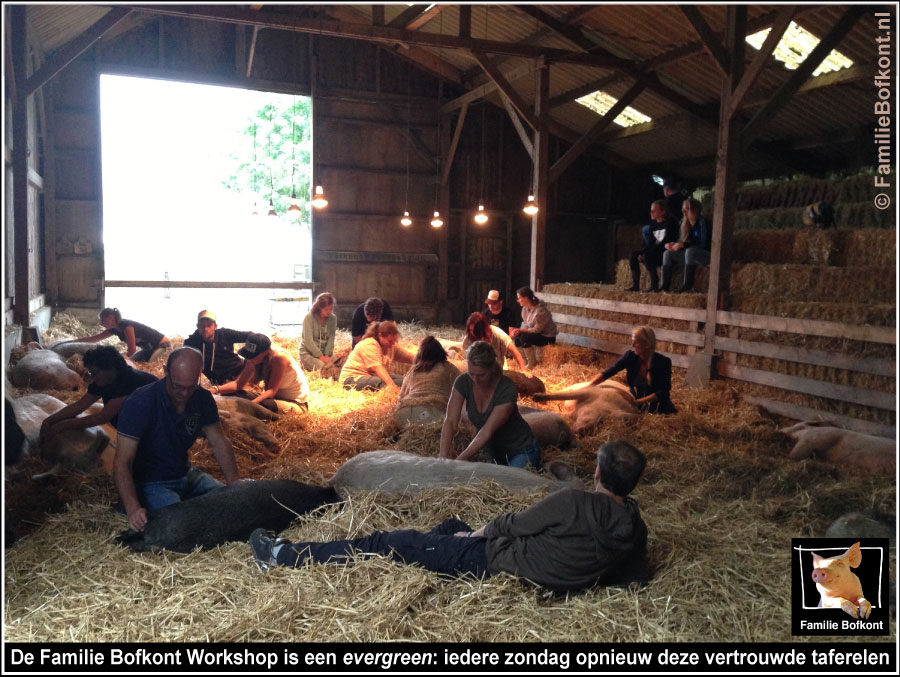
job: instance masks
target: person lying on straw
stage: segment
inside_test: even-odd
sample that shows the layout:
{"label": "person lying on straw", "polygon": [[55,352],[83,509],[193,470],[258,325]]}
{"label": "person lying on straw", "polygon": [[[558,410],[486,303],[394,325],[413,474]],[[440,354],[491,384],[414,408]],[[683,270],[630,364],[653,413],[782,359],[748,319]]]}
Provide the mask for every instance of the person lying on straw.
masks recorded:
{"label": "person lying on straw", "polygon": [[459,519],[448,519],[427,533],[411,530],[379,531],[365,537],[327,542],[295,542],[277,538],[263,529],[254,530],[249,540],[255,561],[262,571],[276,565],[300,567],[308,560],[320,563],[345,563],[354,557],[368,558],[376,554],[389,555],[397,562],[419,566],[438,573],[453,576],[471,574],[482,579],[503,572],[514,574],[538,585],[557,590],[580,590],[596,584],[620,584],[647,581],[646,550],[647,531],[636,502],[627,496],[636,485],[646,465],[646,457],[637,449],[623,440],[603,444],[599,449],[593,491],[566,489],[553,493],[526,510],[501,516],[475,531]]}

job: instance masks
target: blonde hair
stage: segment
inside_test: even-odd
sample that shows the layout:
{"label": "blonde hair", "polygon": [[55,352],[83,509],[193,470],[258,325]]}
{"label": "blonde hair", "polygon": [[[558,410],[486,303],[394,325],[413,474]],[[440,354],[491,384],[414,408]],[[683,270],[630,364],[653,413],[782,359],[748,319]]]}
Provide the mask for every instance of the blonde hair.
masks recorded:
{"label": "blonde hair", "polygon": [[632,337],[637,339],[649,346],[651,355],[656,351],[656,339],[655,334],[652,328],[645,326],[633,328]]}
{"label": "blonde hair", "polygon": [[489,370],[495,376],[502,373],[502,368],[497,360],[496,353],[490,343],[483,341],[475,341],[468,349],[466,355],[466,360],[469,365]]}
{"label": "blonde hair", "polygon": [[[691,226],[690,222],[687,216],[683,215],[680,228],[680,242],[687,242],[690,234]],[[702,212],[702,204],[697,200],[693,198],[685,198],[684,202],[689,203],[689,211],[696,211],[698,220]]]}

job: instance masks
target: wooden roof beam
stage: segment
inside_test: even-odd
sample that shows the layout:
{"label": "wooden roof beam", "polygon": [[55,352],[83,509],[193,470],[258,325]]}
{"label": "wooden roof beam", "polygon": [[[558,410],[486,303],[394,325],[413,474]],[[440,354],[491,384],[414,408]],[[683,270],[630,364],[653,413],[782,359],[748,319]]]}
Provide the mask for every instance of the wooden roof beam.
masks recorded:
{"label": "wooden roof beam", "polygon": [[545,57],[549,61],[565,63],[570,61],[587,66],[608,67],[613,60],[603,55],[588,55],[566,50],[499,41],[469,38],[376,26],[364,23],[351,23],[326,19],[310,19],[305,17],[261,11],[253,12],[237,6],[190,5],[129,5],[131,9],[150,13],[171,15],[194,19],[251,25],[337,37],[387,43],[392,45],[396,43],[444,49],[476,50],[488,53],[533,58]]}
{"label": "wooden roof beam", "polygon": [[409,22],[404,28],[407,30],[417,30],[423,26],[447,8],[448,5],[434,4]]}
{"label": "wooden roof beam", "polygon": [[77,37],[58,48],[36,72],[24,82],[24,91],[26,96],[30,95],[45,84],[89,48],[107,32],[128,16],[131,12],[129,8],[113,7],[101,18]]}
{"label": "wooden roof beam", "polygon": [[509,84],[502,74],[489,59],[486,54],[476,51],[472,51],[475,58],[504,96],[509,99],[512,104],[525,121],[534,129],[537,130],[537,121],[527,105],[513,88]]}
{"label": "wooden roof beam", "polygon": [[688,5],[678,5],[681,11],[690,23],[703,44],[704,48],[712,58],[723,74],[727,76],[730,71],[730,58],[718,36],[714,33],[696,6]]}
{"label": "wooden roof beam", "polygon": [[428,5],[417,4],[419,5],[413,5],[404,10],[386,25],[395,28],[406,28],[409,23],[422,14]]}
{"label": "wooden roof beam", "polygon": [[742,144],[745,149],[759,133],[761,127],[772,119],[790,100],[800,87],[850,30],[866,9],[863,6],[853,5],[846,10],[828,34],[820,42],[764,106],[742,129]]}

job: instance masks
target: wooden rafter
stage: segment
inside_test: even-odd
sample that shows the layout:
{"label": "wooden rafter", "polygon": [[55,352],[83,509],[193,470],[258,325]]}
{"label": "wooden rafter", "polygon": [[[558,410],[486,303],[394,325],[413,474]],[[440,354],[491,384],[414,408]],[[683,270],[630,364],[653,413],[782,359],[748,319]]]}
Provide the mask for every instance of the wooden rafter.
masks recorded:
{"label": "wooden rafter", "polygon": [[554,183],[565,170],[571,165],[618,116],[647,86],[647,82],[643,79],[637,81],[609,110],[606,114],[565,153],[550,169],[549,182]]}
{"label": "wooden rafter", "polygon": [[258,36],[260,28],[259,26],[254,26],[252,32],[250,44],[247,57],[246,73],[246,77],[250,79],[254,59]]}
{"label": "wooden rafter", "polygon": [[527,132],[522,124],[521,119],[508,97],[501,93],[501,98],[505,108],[514,127],[521,140],[526,151],[531,158],[534,159],[534,149],[532,141],[529,137]]}
{"label": "wooden rafter", "polygon": [[800,87],[850,30],[866,9],[863,6],[854,5],[848,8],[840,18],[829,33],[820,42],[765,105],[742,129],[742,142],[745,148],[758,134],[762,126],[771,120],[788,102]]}
{"label": "wooden rafter", "polygon": [[730,58],[719,38],[711,28],[697,7],[690,5],[678,5],[681,11],[688,20],[702,42],[705,49],[710,55],[723,74],[727,76],[730,71]]}
{"label": "wooden rafter", "polygon": [[34,93],[37,89],[45,84],[97,41],[108,31],[124,19],[131,13],[130,9],[119,7],[114,7],[80,35],[57,49],[41,68],[25,81],[24,88],[26,96]]}
{"label": "wooden rafter", "polygon": [[441,185],[446,185],[447,183],[455,154],[459,141],[468,110],[468,104],[461,109],[456,125],[442,173],[441,181]]}
{"label": "wooden rafter", "polygon": [[727,116],[731,117],[740,110],[749,92],[768,63],[771,56],[791,22],[796,12],[796,6],[788,5],[781,9],[772,27],[763,44],[744,74],[735,91],[727,103],[728,107]]}
{"label": "wooden rafter", "polygon": [[404,10],[387,24],[390,27],[401,28],[405,28],[409,23],[423,12],[427,5],[413,5]]}
{"label": "wooden rafter", "polygon": [[473,51],[473,55],[478,62],[501,92],[507,97],[522,117],[533,129],[537,129],[537,123],[535,118],[528,106],[510,85],[499,70],[494,65],[485,53]]}
{"label": "wooden rafter", "polygon": [[414,31],[419,29],[443,11],[448,5],[434,4],[416,17],[408,23],[406,24],[405,29]]}
{"label": "wooden rafter", "polygon": [[459,5],[459,37],[471,37],[471,5]]}
{"label": "wooden rafter", "polygon": [[613,60],[604,55],[588,55],[567,50],[500,41],[479,39],[377,26],[363,23],[350,23],[325,19],[313,19],[292,15],[271,13],[263,11],[254,12],[235,6],[194,5],[190,6],[166,5],[130,5],[132,9],[145,12],[186,17],[195,19],[252,25],[337,37],[387,43],[392,45],[396,43],[446,49],[472,50],[530,58],[544,57],[554,62],[565,63],[570,61],[587,66],[609,67]]}

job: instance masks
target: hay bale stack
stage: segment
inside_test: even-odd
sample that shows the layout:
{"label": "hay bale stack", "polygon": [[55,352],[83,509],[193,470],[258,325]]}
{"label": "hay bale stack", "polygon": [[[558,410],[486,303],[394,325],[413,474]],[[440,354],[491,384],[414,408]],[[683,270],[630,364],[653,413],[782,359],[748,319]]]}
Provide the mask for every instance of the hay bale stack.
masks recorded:
{"label": "hay bale stack", "polygon": [[893,267],[847,267],[800,265],[783,265],[753,263],[733,266],[730,289],[736,294],[768,296],[776,296],[784,299],[803,301],[842,301],[848,299],[861,299],[876,303],[889,303],[895,299],[895,276]]}

